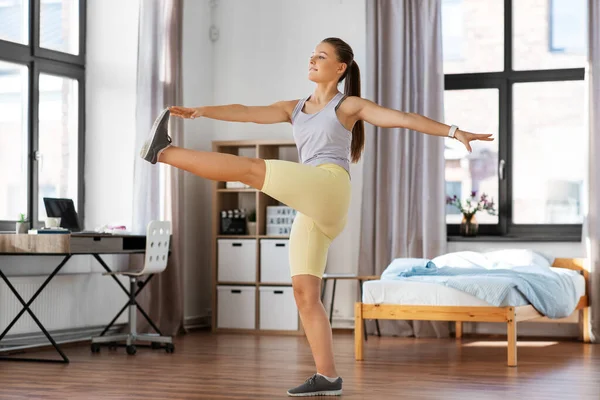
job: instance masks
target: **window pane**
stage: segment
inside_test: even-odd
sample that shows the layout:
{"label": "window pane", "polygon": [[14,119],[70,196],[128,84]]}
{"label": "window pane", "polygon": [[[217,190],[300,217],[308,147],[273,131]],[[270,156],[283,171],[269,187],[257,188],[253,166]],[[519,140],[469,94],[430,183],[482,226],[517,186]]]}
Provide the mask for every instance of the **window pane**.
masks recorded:
{"label": "window pane", "polygon": [[28,67],[15,64],[0,62],[0,172],[0,220],[9,220],[16,221],[19,217],[19,213],[27,214],[27,163],[28,141]]}
{"label": "window pane", "polygon": [[541,69],[577,68],[586,66],[587,46],[587,0],[531,0],[527,1],[513,1],[513,70]]}
{"label": "window pane", "polygon": [[46,48],[76,55],[79,55],[79,0],[41,0],[40,21],[40,47]]}
{"label": "window pane", "polygon": [[513,148],[513,222],[517,224],[558,224],[582,222],[582,188],[585,170],[585,144],[584,115],[585,81],[568,81],[563,82],[521,83],[514,85],[513,94],[514,131]]}
{"label": "window pane", "polygon": [[[468,153],[463,144],[454,139],[445,138],[445,157],[446,161],[445,174],[447,196],[455,196],[466,201],[472,191],[477,191],[477,197],[484,193],[498,205],[498,178],[497,174],[498,156],[499,94],[497,89],[474,89],[472,90],[446,90],[444,96],[445,118],[446,124],[454,124],[465,130],[476,133],[490,133],[494,135],[495,140],[491,142],[472,142],[472,153]],[[461,213],[454,207],[447,206],[446,223],[451,224],[459,224],[462,219]],[[485,212],[478,212],[475,217],[480,224],[498,224],[498,216],[493,216]]]}
{"label": "window pane", "polygon": [[0,0],[0,39],[23,44],[29,44],[29,0]]}
{"label": "window pane", "polygon": [[444,73],[498,72],[504,70],[504,41],[503,37],[504,27],[503,17],[504,13],[504,0],[442,0],[442,29]]}
{"label": "window pane", "polygon": [[77,205],[78,183],[78,82],[72,79],[44,74],[40,74],[39,84],[40,90],[39,99],[39,149],[41,156],[39,163],[39,198],[38,203],[39,217],[42,222],[46,216],[43,197],[71,198]]}

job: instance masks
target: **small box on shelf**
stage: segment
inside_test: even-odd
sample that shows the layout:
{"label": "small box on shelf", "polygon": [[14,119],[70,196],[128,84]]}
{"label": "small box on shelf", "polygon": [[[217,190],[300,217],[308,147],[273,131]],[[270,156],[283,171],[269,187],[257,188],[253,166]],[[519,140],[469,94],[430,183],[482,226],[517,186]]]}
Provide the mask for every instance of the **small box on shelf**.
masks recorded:
{"label": "small box on shelf", "polygon": [[225,184],[225,188],[228,189],[246,189],[250,188],[250,186],[241,182],[226,182]]}
{"label": "small box on shelf", "polygon": [[220,235],[245,235],[248,233],[247,228],[246,218],[246,214],[245,210],[233,209],[235,210],[222,210],[220,218]]}

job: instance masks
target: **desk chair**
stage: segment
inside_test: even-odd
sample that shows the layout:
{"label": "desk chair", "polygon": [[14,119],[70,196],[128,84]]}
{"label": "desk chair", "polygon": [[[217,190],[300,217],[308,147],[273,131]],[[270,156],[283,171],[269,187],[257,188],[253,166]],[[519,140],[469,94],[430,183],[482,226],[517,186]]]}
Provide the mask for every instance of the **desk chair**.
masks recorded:
{"label": "desk chair", "polygon": [[[171,221],[153,221],[148,224],[147,229],[145,259],[142,269],[113,272],[103,274],[112,276],[119,285],[127,294],[129,298],[127,303],[99,336],[92,338],[91,349],[93,353],[100,352],[100,343],[107,343],[112,347],[116,347],[116,342],[125,340],[127,354],[134,355],[137,350],[134,344],[136,340],[150,342],[153,349],[162,347],[161,343],[165,344],[165,350],[169,353],[174,353],[174,347],[171,336],[162,336],[160,331],[137,302],[136,297],[154,275],[165,270],[167,265],[169,250],[171,230]],[[127,333],[105,336],[105,334],[127,307],[129,307],[129,329]],[[137,308],[157,333],[153,334],[139,334],[136,330],[136,314]],[[128,291],[115,275],[122,275],[130,277],[130,290]],[[140,280],[142,275],[149,275],[145,281]]]}

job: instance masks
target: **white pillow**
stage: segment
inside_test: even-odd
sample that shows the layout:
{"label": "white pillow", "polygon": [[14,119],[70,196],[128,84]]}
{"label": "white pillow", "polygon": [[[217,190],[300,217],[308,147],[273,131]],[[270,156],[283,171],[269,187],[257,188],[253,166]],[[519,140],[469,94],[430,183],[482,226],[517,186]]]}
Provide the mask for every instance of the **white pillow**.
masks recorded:
{"label": "white pillow", "polygon": [[502,250],[490,251],[483,253],[488,260],[493,264],[493,268],[498,268],[509,269],[517,267],[532,266],[536,266],[544,268],[550,268],[554,260],[547,258],[543,255],[530,249],[504,249]]}
{"label": "white pillow", "polygon": [[489,260],[482,253],[471,251],[461,251],[459,252],[454,252],[445,254],[432,259],[432,262],[439,268],[445,267],[466,268],[487,268],[491,267]]}

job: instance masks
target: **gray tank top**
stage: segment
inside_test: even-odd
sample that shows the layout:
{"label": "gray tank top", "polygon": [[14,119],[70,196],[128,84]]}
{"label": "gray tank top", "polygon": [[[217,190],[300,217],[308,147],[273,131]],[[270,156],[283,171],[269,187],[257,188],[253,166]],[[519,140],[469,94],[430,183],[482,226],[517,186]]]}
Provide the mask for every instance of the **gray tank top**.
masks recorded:
{"label": "gray tank top", "polygon": [[351,148],[352,133],[345,128],[338,119],[336,111],[340,103],[346,96],[342,93],[337,93],[322,110],[313,114],[307,114],[302,111],[305,103],[311,97],[308,96],[298,102],[292,114],[291,119],[294,139],[297,145],[300,163],[316,166],[328,163],[339,165],[349,173],[349,160]]}

